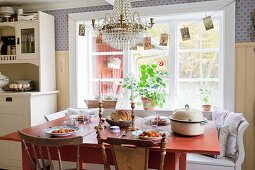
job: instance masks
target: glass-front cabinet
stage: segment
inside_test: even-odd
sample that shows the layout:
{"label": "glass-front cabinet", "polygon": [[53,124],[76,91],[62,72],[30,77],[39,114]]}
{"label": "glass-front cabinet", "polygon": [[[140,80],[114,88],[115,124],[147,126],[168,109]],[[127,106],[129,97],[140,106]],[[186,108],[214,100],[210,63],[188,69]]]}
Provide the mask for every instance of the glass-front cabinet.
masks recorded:
{"label": "glass-front cabinet", "polygon": [[16,33],[15,28],[16,24],[14,23],[1,23],[0,28],[0,61],[3,60],[12,60],[16,59],[16,48],[15,37]]}
{"label": "glass-front cabinet", "polygon": [[38,58],[38,48],[38,37],[38,26],[37,21],[25,21],[23,22],[19,22],[16,26],[16,33],[17,59],[34,60]]}

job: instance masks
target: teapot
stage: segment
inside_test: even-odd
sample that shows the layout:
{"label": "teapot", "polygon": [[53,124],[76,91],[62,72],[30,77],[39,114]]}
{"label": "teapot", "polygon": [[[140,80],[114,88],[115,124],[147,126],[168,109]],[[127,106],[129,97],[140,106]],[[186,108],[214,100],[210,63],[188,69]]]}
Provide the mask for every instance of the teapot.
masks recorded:
{"label": "teapot", "polygon": [[9,78],[1,74],[1,71],[0,73],[0,93],[5,91],[2,89],[2,88],[9,84]]}

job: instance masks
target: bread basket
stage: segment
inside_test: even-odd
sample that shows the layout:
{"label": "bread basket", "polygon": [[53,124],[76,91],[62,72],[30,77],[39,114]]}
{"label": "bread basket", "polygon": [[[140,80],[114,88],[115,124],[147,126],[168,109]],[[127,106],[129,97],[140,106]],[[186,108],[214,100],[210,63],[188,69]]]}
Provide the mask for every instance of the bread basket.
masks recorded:
{"label": "bread basket", "polygon": [[112,126],[127,127],[131,125],[132,124],[132,120],[131,115],[129,112],[130,111],[124,110],[117,110],[113,112],[112,112],[110,117],[107,117],[106,121],[108,121],[106,122]]}
{"label": "bread basket", "polygon": [[107,119],[106,117],[106,121],[109,125],[114,126],[125,127],[129,127],[131,125],[132,121],[133,120],[122,121],[124,120],[116,121],[112,120],[108,117]]}

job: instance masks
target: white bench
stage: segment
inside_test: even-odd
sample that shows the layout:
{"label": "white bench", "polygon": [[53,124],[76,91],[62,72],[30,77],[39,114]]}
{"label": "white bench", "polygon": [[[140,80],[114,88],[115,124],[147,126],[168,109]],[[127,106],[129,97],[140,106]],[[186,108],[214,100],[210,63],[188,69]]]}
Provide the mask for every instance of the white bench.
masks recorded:
{"label": "white bench", "polygon": [[241,166],[244,160],[245,156],[245,152],[243,142],[243,134],[249,124],[247,121],[243,121],[239,126],[238,131],[238,138],[237,142],[238,146],[238,154],[236,160],[233,160],[229,158],[221,159],[217,159],[202,155],[198,154],[187,154],[187,170],[241,170]]}
{"label": "white bench", "polygon": [[[187,154],[187,170],[241,170],[241,166],[244,160],[245,156],[245,152],[243,142],[243,134],[249,124],[247,121],[243,121],[239,126],[238,131],[238,141],[237,139],[238,147],[238,152],[237,159],[235,160],[230,159],[230,158],[218,159],[213,158],[199,154]],[[50,115],[45,116],[46,120],[49,121],[65,116],[67,112],[67,110],[65,110],[60,112],[54,113]],[[136,115],[142,117],[146,116],[150,112],[154,112],[152,111],[148,111],[138,110],[140,111],[136,111]],[[103,170],[103,166],[101,165],[93,165],[89,164],[89,170]],[[113,112],[113,109],[104,109],[104,112],[103,116],[105,117],[109,115]],[[158,115],[170,116],[169,111],[156,111]],[[204,116],[205,117],[209,120],[212,120],[212,113],[210,112],[203,112]]]}

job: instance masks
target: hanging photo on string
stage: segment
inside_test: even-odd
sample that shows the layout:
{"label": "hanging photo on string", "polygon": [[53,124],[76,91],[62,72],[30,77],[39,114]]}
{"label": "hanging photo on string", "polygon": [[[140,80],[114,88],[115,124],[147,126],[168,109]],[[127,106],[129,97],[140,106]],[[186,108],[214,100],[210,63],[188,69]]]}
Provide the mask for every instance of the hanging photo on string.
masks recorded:
{"label": "hanging photo on string", "polygon": [[96,42],[98,44],[102,44],[102,33],[100,31],[97,35]]}
{"label": "hanging photo on string", "polygon": [[81,36],[85,36],[85,25],[83,24],[79,24],[79,34],[77,35]]}
{"label": "hanging photo on string", "polygon": [[168,42],[168,34],[164,33],[161,33],[160,40],[160,45],[163,46],[167,46]]}
{"label": "hanging photo on string", "polygon": [[209,30],[214,28],[214,27],[211,16],[210,16],[203,18],[204,25],[206,30]]}
{"label": "hanging photo on string", "polygon": [[151,43],[151,37],[145,37],[144,40],[144,50],[148,50],[152,48]]}
{"label": "hanging photo on string", "polygon": [[182,38],[183,41],[190,40],[190,37],[189,28],[184,26],[185,27],[180,29]]}

